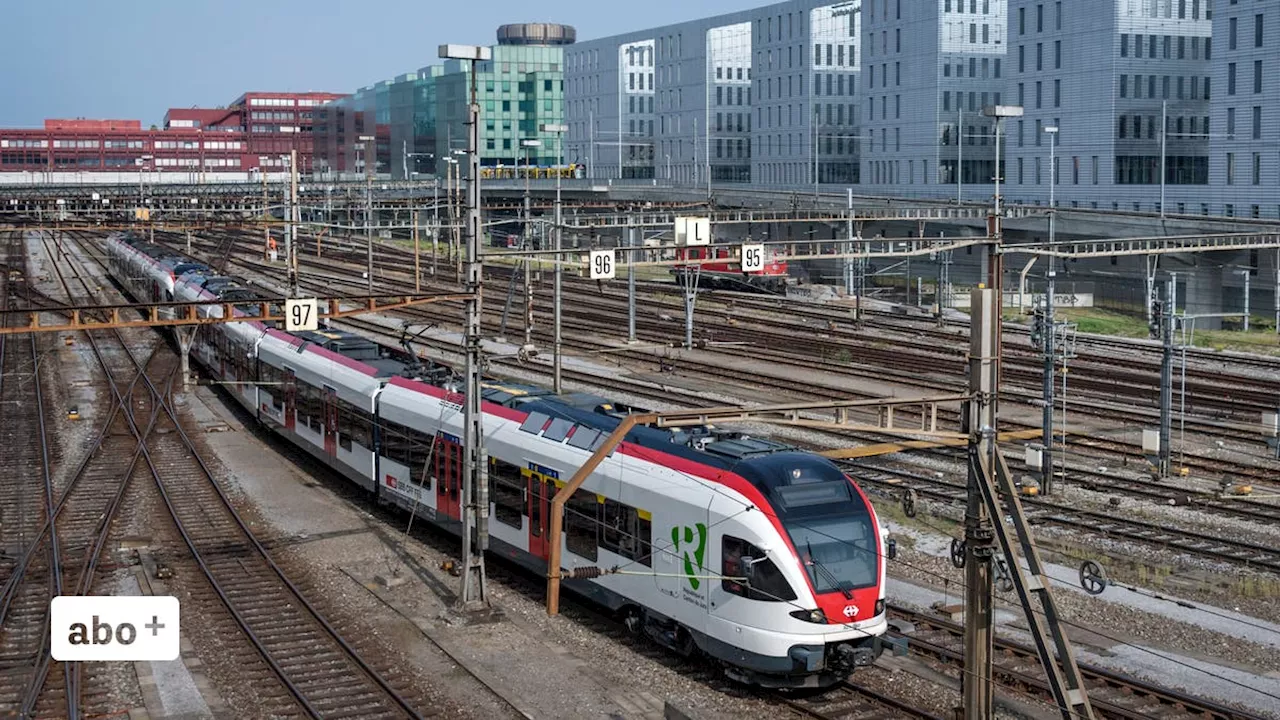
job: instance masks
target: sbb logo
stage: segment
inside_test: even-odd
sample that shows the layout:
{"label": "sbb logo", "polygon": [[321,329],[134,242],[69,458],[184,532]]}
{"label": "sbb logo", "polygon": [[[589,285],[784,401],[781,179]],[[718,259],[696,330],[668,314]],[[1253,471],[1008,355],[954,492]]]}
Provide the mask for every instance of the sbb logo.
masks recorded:
{"label": "sbb logo", "polygon": [[53,658],[58,661],[163,661],[176,659],[179,655],[179,600],[170,596],[59,596],[51,602],[50,622],[51,647]]}

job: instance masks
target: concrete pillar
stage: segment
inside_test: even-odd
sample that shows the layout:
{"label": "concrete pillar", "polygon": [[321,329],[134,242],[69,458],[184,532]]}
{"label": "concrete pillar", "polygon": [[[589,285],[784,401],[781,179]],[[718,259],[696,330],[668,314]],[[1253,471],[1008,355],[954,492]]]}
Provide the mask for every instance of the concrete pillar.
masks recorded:
{"label": "concrete pillar", "polygon": [[183,389],[185,390],[189,387],[190,377],[190,350],[198,326],[177,326],[174,329],[179,348],[181,365],[180,370],[182,379]]}
{"label": "concrete pillar", "polygon": [[[1180,278],[1185,278],[1184,289],[1179,305],[1189,315],[1215,314],[1224,312],[1224,272],[1220,260],[1216,258],[1212,259],[1202,255],[1197,258],[1197,267],[1184,275],[1180,274]],[[1200,318],[1195,321],[1195,329],[1221,329],[1222,323],[1220,318]]]}

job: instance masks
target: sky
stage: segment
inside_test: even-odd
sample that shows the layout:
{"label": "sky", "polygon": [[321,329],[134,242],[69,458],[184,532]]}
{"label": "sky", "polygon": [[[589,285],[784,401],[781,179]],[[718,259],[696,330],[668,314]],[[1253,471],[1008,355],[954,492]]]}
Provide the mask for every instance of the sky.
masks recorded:
{"label": "sky", "polygon": [[768,0],[649,0],[639,4],[610,0],[346,0],[12,0],[4,4],[5,39],[0,48],[0,127],[39,127],[45,118],[91,118],[136,119],[159,126],[168,107],[215,107],[228,104],[245,91],[350,91],[437,62],[437,46],[445,42],[492,45],[499,24],[525,22],[559,22],[575,26],[580,41],[768,4]]}

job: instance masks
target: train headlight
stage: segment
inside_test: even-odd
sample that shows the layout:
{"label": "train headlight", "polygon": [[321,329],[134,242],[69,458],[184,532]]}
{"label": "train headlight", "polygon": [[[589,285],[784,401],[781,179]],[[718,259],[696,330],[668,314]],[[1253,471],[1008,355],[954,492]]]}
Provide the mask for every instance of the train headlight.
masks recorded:
{"label": "train headlight", "polygon": [[790,612],[790,615],[800,620],[817,624],[827,624],[828,621],[824,613],[821,609],[807,610],[801,609]]}
{"label": "train headlight", "polygon": [[885,599],[878,599],[875,605],[874,611],[874,615],[877,616],[885,612]]}

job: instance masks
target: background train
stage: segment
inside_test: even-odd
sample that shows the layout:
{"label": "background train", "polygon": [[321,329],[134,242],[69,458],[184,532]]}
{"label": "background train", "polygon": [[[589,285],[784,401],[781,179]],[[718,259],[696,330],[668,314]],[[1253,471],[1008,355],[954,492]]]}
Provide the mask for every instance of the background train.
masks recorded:
{"label": "background train", "polygon": [[[681,653],[702,652],[722,662],[729,676],[744,682],[779,687],[822,687],[875,660],[885,629],[885,539],[874,509],[860,488],[830,461],[773,441],[706,427],[678,430],[635,428],[567,503],[563,537],[548,538],[550,500],[616,426],[628,409],[590,394],[555,395],[540,387],[488,382],[483,405],[490,492],[491,549],[543,575],[552,541],[562,543],[564,566],[622,570],[565,584],[625,618],[628,626]],[[192,350],[195,360],[226,387],[231,396],[265,426],[385,502],[401,506],[454,533],[460,532],[463,421],[458,378],[451,368],[343,331],[289,333],[254,322],[200,325]],[[181,300],[245,299],[252,293],[242,281],[216,273],[200,263],[126,234],[109,237],[104,246],[111,274],[136,298]],[[200,312],[216,315],[222,311],[212,305]]]}
{"label": "background train", "polygon": [[707,245],[678,247],[676,251],[676,259],[680,261],[702,259],[710,259],[716,261],[699,264],[673,264],[671,272],[676,279],[682,282],[688,276],[696,276],[700,287],[740,290],[752,289],[781,294],[786,291],[787,286],[796,284],[796,279],[789,275],[784,251],[781,247],[765,246],[766,260],[762,271],[743,274],[738,258],[732,256],[733,247],[725,246]]}

